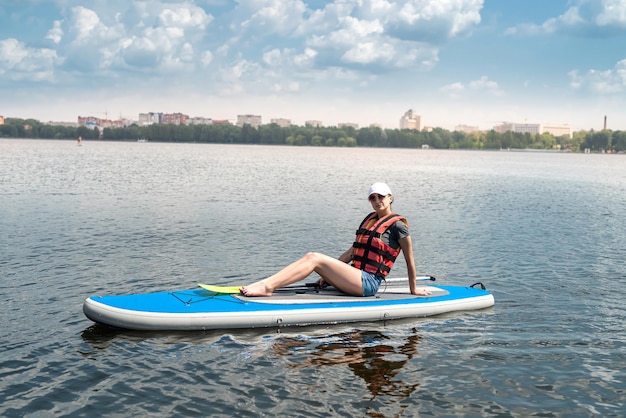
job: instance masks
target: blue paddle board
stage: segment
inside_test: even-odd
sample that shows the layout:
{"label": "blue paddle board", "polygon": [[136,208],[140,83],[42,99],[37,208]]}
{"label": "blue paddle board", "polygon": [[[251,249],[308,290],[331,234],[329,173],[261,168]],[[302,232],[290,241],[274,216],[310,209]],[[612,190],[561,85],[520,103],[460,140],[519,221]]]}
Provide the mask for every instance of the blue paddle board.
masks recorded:
{"label": "blue paddle board", "polygon": [[137,330],[198,330],[273,327],[318,324],[331,324],[366,321],[379,321],[415,317],[424,317],[456,311],[467,311],[487,308],[494,305],[494,296],[481,286],[422,286],[432,293],[428,296],[417,296],[409,293],[407,279],[388,279],[381,287],[376,295],[371,297],[358,297],[347,295],[331,287],[321,289],[315,286],[291,286],[279,289],[270,297],[247,297],[235,292],[239,286],[197,288],[138,294],[99,296],[92,296],[86,299],[83,305],[84,313],[91,321],[113,327]]}

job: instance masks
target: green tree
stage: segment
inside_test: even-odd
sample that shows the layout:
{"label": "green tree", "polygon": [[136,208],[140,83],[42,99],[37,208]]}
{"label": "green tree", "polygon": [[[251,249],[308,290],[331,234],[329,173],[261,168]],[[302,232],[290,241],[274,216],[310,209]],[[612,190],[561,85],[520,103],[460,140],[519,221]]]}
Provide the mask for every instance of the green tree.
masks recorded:
{"label": "green tree", "polygon": [[612,133],[613,145],[613,149],[617,152],[626,152],[626,131],[615,131]]}
{"label": "green tree", "polygon": [[285,138],[284,134],[285,130],[278,125],[273,123],[269,125],[263,125],[259,127],[259,143],[264,144],[285,144]]}
{"label": "green tree", "polygon": [[583,146],[584,148],[588,148],[595,151],[605,150],[610,149],[611,143],[611,136],[609,130],[604,130],[597,132],[592,130],[586,134],[585,139]]}
{"label": "green tree", "polygon": [[242,143],[249,144],[258,144],[260,141],[260,136],[259,131],[250,125],[245,123],[241,129],[241,134],[240,138]]}
{"label": "green tree", "polygon": [[381,145],[381,139],[383,131],[377,127],[361,128],[356,135],[357,144],[360,146],[375,147]]}
{"label": "green tree", "polygon": [[502,148],[501,135],[493,129],[486,133],[484,144],[484,148],[489,149],[498,149]]}
{"label": "green tree", "polygon": [[356,138],[352,137],[342,137],[337,140],[337,146],[342,147],[353,147],[357,146],[357,142]]}

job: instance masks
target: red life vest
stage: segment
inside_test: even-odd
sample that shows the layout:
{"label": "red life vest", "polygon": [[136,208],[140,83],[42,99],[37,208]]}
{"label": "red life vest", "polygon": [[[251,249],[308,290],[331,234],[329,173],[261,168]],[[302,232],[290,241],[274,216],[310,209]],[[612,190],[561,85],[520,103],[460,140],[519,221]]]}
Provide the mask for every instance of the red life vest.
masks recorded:
{"label": "red life vest", "polygon": [[377,219],[376,212],[372,212],[364,219],[356,233],[356,239],[353,245],[352,263],[354,267],[378,275],[387,276],[396,259],[400,252],[400,246],[396,249],[384,243],[380,237],[391,225],[400,220],[407,223],[406,219],[395,212],[381,219]]}

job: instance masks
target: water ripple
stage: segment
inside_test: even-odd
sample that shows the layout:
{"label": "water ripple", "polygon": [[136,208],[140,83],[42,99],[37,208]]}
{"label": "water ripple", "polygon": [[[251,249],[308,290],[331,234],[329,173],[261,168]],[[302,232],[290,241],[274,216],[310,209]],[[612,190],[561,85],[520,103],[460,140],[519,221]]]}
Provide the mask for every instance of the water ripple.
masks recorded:
{"label": "water ripple", "polygon": [[[303,416],[466,416],[621,417],[626,403],[626,351],[624,295],[626,240],[622,225],[626,215],[626,167],[621,156],[403,150],[263,147],[91,142],[78,148],[73,141],[0,141],[0,294],[4,298],[0,331],[0,415],[8,417],[37,416]],[[397,194],[393,208],[409,218],[418,270],[435,275],[441,284],[466,285],[481,280],[496,297],[496,307],[478,312],[450,314],[432,318],[333,326],[188,333],[128,332],[94,325],[82,315],[82,300],[92,294],[126,293],[194,287],[199,280],[220,284],[241,284],[273,273],[277,268],[311,250],[340,255],[351,241],[361,213],[369,210],[363,195],[368,183],[387,180]],[[404,276],[402,263],[393,273]]]}

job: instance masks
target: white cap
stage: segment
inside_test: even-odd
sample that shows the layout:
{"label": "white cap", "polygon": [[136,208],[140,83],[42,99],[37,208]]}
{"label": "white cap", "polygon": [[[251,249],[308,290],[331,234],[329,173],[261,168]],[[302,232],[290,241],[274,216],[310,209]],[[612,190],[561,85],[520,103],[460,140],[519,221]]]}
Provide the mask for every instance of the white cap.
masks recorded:
{"label": "white cap", "polygon": [[373,184],[372,184],[370,188],[369,187],[368,197],[372,195],[373,194],[378,194],[383,196],[392,195],[391,189],[389,187],[386,183],[378,182]]}

